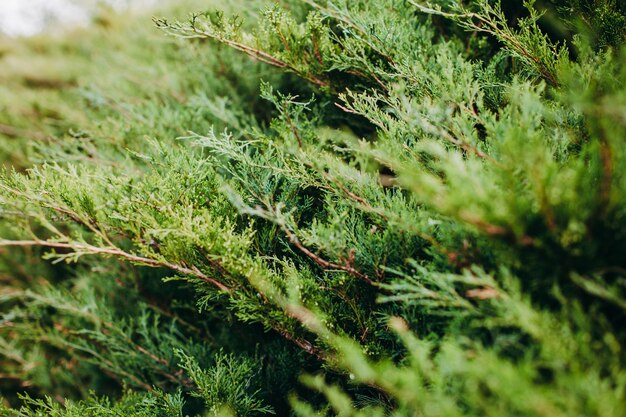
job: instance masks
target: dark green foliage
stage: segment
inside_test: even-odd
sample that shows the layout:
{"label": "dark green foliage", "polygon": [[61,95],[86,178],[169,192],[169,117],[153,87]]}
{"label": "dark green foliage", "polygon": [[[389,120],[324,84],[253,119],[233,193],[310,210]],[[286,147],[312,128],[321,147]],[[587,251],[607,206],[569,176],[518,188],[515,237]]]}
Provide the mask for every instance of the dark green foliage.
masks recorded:
{"label": "dark green foliage", "polygon": [[576,0],[574,1],[554,1],[557,11],[572,25],[583,26],[583,31],[592,35],[591,40],[600,48],[608,46],[618,47],[623,44],[626,34],[626,3],[616,0]]}
{"label": "dark green foliage", "polygon": [[[114,69],[130,81],[120,86],[86,73],[74,88],[47,99],[82,103],[82,112],[60,107],[54,124],[33,115],[46,139],[31,147],[30,137],[18,128],[9,135],[23,140],[7,154],[29,170],[6,170],[0,181],[5,286],[0,294],[0,379],[10,415],[130,415],[467,416],[621,416],[626,414],[625,330],[626,298],[626,89],[624,9],[620,2],[462,2],[285,0],[263,9],[246,2],[238,11],[200,12],[181,22],[155,19],[160,35],[142,35],[125,55],[133,64]],[[7,112],[6,125],[29,122]],[[50,268],[34,262],[44,249]],[[122,39],[136,26],[116,28]],[[15,257],[27,260],[26,268],[16,268]],[[98,400],[91,391],[112,399]]]}

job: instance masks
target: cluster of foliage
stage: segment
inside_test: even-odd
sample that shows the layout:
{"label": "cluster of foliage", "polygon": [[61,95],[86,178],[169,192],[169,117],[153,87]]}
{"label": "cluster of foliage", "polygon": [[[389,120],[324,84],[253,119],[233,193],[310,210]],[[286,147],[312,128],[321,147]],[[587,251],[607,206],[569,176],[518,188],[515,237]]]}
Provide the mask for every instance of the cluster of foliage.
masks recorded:
{"label": "cluster of foliage", "polygon": [[[0,323],[0,387],[6,416],[240,416],[275,415],[364,417],[385,416],[626,416],[626,159],[626,11],[622,1],[604,0],[534,2],[383,0],[282,0],[268,7],[248,0],[226,10],[195,13],[186,21],[155,19],[156,27],[103,15],[95,28],[77,39],[27,40],[1,51],[8,92],[0,102],[0,130],[6,168],[0,179],[1,254]],[[46,76],[31,74],[33,54],[43,63],[65,61]]]}

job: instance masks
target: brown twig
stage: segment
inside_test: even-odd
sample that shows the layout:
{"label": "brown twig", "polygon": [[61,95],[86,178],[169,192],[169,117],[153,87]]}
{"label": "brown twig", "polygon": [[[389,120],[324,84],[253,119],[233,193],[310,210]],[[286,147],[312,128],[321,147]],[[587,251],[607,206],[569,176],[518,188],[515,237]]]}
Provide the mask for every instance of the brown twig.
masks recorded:
{"label": "brown twig", "polygon": [[164,261],[157,260],[136,255],[126,252],[116,247],[107,247],[103,248],[83,243],[68,243],[47,241],[45,240],[34,239],[32,240],[0,240],[0,246],[19,246],[23,247],[34,246],[40,246],[61,249],[68,249],[77,252],[83,252],[86,254],[97,254],[115,256],[137,264],[146,266],[167,268],[182,274],[194,276],[218,288],[223,291],[230,293],[231,289],[222,283],[208,276],[202,272],[196,267],[188,267]]}
{"label": "brown twig", "polygon": [[322,258],[303,245],[294,233],[285,226],[281,226],[281,228],[287,236],[290,242],[303,253],[319,265],[326,269],[331,269],[342,270],[371,285],[375,284],[373,280],[367,275],[362,273],[356,269],[351,264],[343,265],[333,263]]}
{"label": "brown twig", "polygon": [[300,348],[309,354],[317,358],[321,361],[324,361],[326,358],[326,354],[321,350],[313,345],[310,341],[297,337],[292,334],[281,324],[277,322],[272,322],[272,328],[283,337],[288,340],[292,342]]}

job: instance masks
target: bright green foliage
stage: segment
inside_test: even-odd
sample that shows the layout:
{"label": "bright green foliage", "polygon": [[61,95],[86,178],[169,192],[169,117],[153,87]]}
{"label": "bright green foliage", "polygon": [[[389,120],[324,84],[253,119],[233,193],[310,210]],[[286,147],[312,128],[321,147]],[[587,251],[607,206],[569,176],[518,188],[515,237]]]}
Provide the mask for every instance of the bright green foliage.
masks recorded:
{"label": "bright green foliage", "polygon": [[[626,414],[626,333],[622,325],[626,312],[626,86],[624,8],[616,1],[505,3],[482,0],[465,2],[285,0],[264,8],[248,2],[233,11],[195,13],[186,22],[155,18],[161,37],[136,34],[134,25],[92,32],[95,41],[134,32],[124,56],[133,63],[110,70],[131,81],[121,86],[88,74],[59,99],[82,104],[82,112],[59,109],[58,119],[68,124],[38,122],[47,139],[29,151],[29,145],[13,148],[28,171],[6,170],[0,181],[7,284],[0,295],[0,363],[8,380],[7,403],[25,416],[48,413],[59,415],[146,415],[451,416],[621,416]],[[32,397],[57,396],[43,402],[13,395],[27,389]],[[38,249],[51,264],[48,269],[33,261]],[[10,113],[3,124],[29,123]],[[15,268],[18,255],[33,265]],[[22,129],[4,135],[29,139]],[[76,399],[58,406],[56,397]],[[91,390],[112,400],[96,400]]]}
{"label": "bright green foliage", "polygon": [[171,395],[158,393],[138,395],[140,394],[129,393],[122,397],[118,402],[114,403],[106,399],[99,399],[92,395],[86,400],[75,402],[68,400],[62,405],[48,396],[44,399],[36,400],[29,397],[23,397],[24,405],[19,411],[6,409],[0,411],[1,415],[9,417],[49,416],[54,417],[115,416],[142,417],[183,417],[182,411],[183,401],[180,394]]}
{"label": "bright green foliage", "polygon": [[209,408],[209,414],[219,415],[228,411],[233,412],[237,415],[244,416],[273,413],[271,407],[264,406],[261,401],[254,398],[260,390],[254,391],[254,382],[257,370],[262,368],[260,362],[245,358],[239,360],[231,355],[217,354],[214,366],[207,370],[201,369],[194,359],[184,355],[181,350],[180,354],[183,360],[182,369],[186,370],[197,387],[197,392],[192,395],[202,398]]}

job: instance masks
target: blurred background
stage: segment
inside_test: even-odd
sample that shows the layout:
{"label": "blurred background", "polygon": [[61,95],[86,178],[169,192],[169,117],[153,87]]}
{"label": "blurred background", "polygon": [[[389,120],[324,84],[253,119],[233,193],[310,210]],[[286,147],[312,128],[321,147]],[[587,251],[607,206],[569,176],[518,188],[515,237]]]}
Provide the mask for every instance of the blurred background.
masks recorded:
{"label": "blurred background", "polygon": [[134,8],[140,8],[156,4],[159,0],[0,0],[0,33],[9,36],[28,36],[37,34],[45,30],[54,30],[64,26],[72,25],[76,26],[86,24],[97,10],[104,7],[108,7],[118,11]]}
{"label": "blurred background", "polygon": [[[273,80],[268,68],[252,63],[246,56],[210,43],[184,42],[166,34],[155,26],[152,16],[184,19],[192,12],[218,6],[223,9],[254,5],[255,0],[228,1],[216,0],[0,0],[0,176],[5,169],[21,171],[43,164],[70,164],[116,166],[133,154],[145,153],[152,140],[183,146],[176,138],[188,134],[189,130],[208,133],[214,124],[219,132],[226,127],[220,120],[225,107],[252,114],[260,106],[258,79]],[[117,397],[126,387],[115,375],[102,371],[100,364],[75,355],[81,351],[64,345],[44,342],[40,335],[59,322],[65,329],[76,317],[60,317],[48,307],[34,307],[24,301],[32,292],[61,291],[83,297],[84,290],[113,307],[114,314],[122,320],[142,315],[128,306],[151,309],[140,302],[129,302],[129,288],[141,288],[153,295],[160,291],[158,284],[164,272],[137,268],[108,259],[106,268],[96,264],[51,264],[40,259],[45,251],[40,248],[4,248],[0,249],[0,416],[2,406],[20,407],[19,395],[25,392],[34,397],[49,396],[57,400],[86,398],[90,391]],[[3,217],[4,201],[0,201],[0,237],[12,239],[25,235],[24,227]],[[235,332],[231,326],[221,326],[228,334],[250,336],[250,329]],[[82,331],[92,325],[81,320],[77,325]],[[225,315],[219,312],[217,323],[224,323]],[[179,298],[195,303],[187,293]],[[171,287],[166,287],[167,298],[174,294]],[[190,304],[180,310],[197,311]],[[202,327],[214,322],[204,317]]]}

